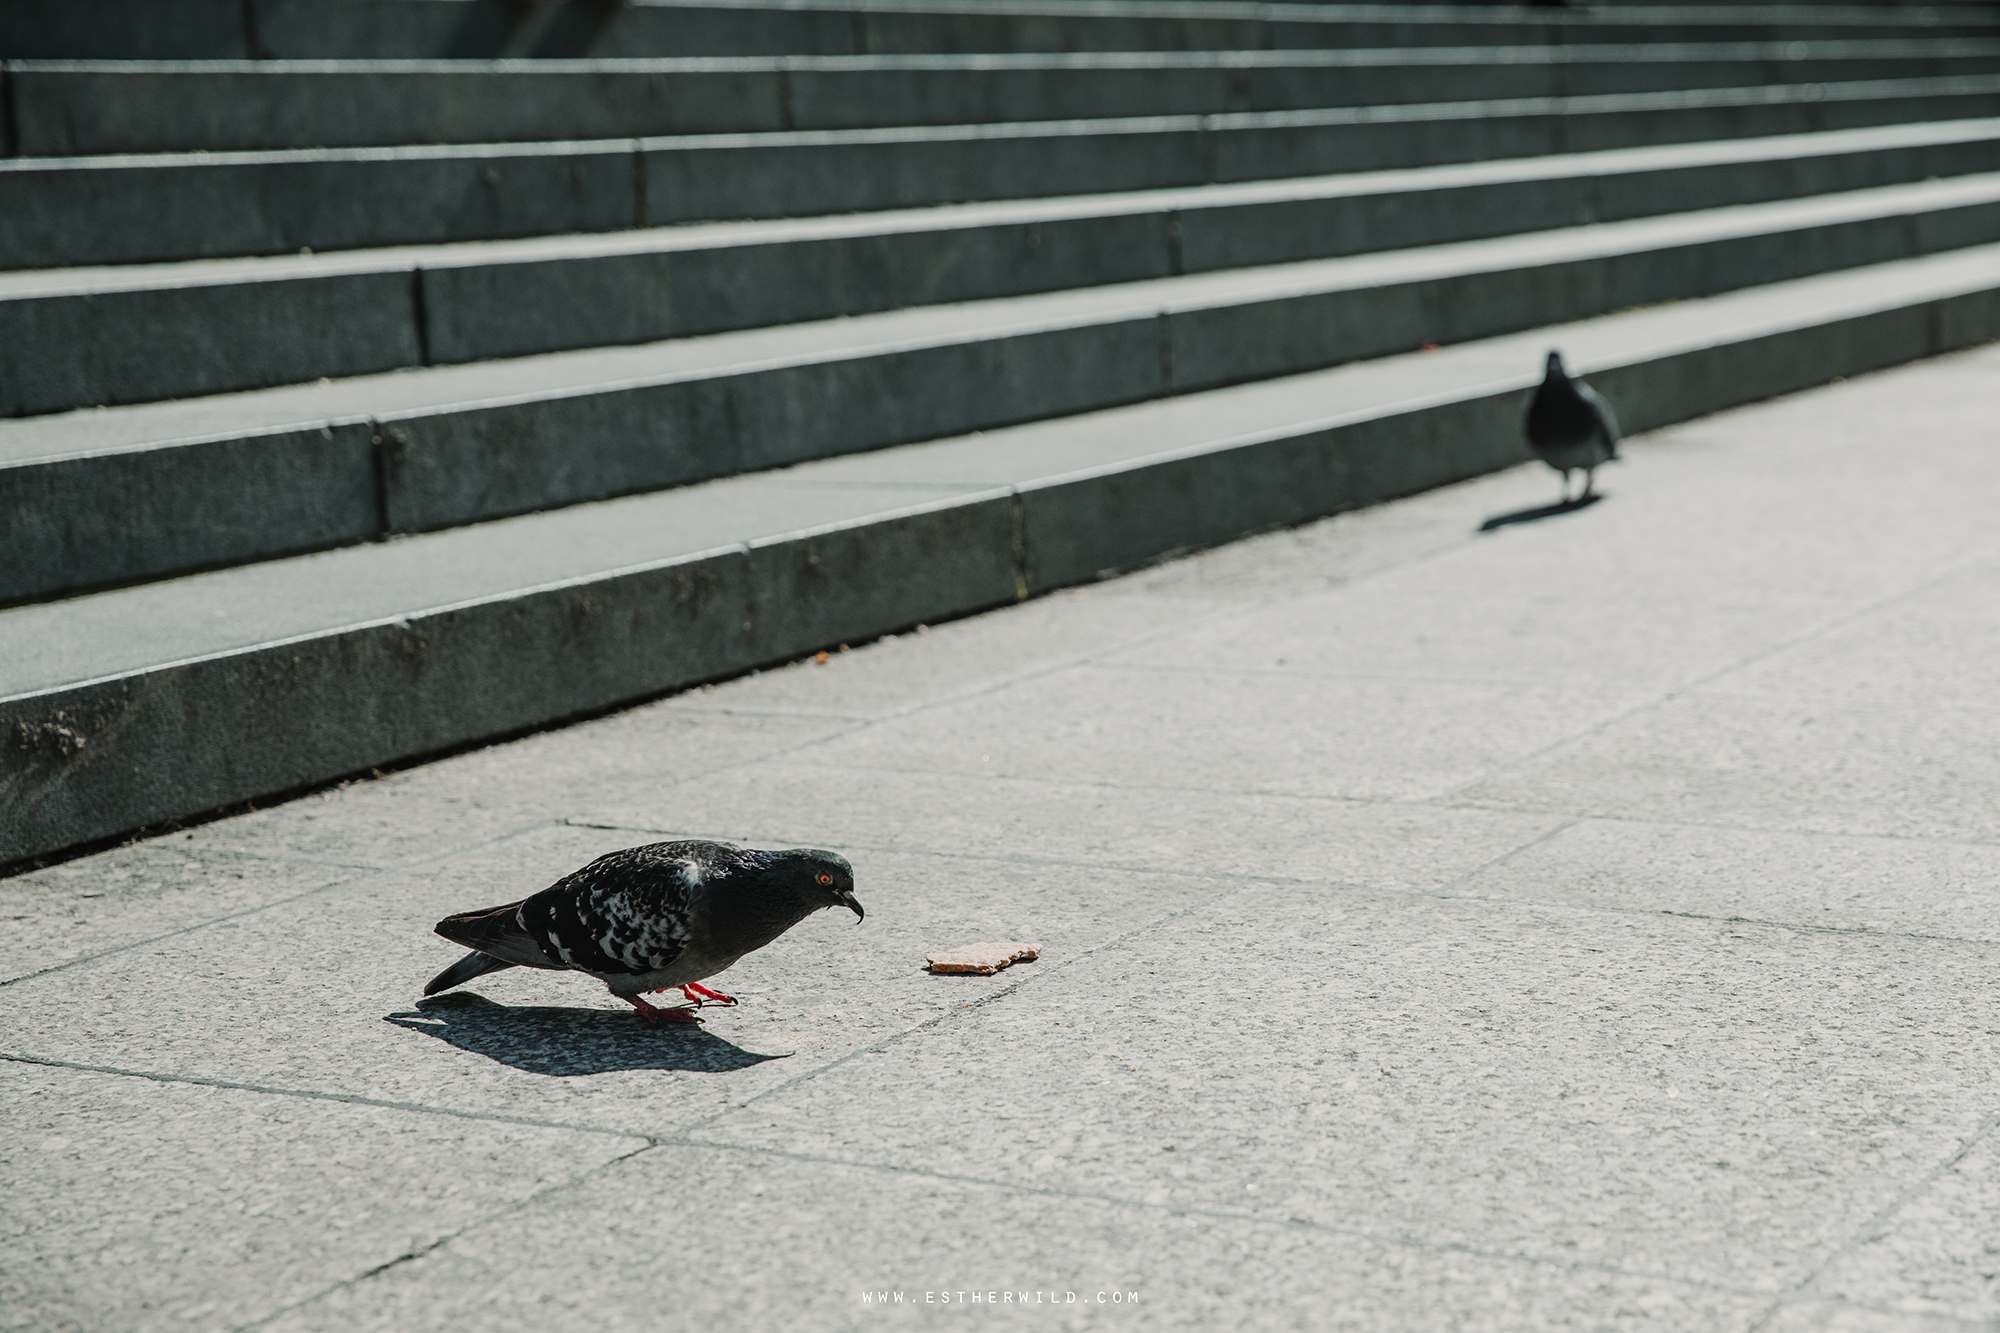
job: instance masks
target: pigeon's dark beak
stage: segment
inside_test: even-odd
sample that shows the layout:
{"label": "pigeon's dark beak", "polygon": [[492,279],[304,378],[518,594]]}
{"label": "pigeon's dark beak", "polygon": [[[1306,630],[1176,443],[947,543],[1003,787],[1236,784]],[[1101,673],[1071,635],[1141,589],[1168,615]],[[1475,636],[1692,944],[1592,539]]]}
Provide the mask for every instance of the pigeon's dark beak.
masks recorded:
{"label": "pigeon's dark beak", "polygon": [[851,890],[843,890],[840,895],[841,904],[850,908],[856,915],[858,921],[865,920],[864,910]]}

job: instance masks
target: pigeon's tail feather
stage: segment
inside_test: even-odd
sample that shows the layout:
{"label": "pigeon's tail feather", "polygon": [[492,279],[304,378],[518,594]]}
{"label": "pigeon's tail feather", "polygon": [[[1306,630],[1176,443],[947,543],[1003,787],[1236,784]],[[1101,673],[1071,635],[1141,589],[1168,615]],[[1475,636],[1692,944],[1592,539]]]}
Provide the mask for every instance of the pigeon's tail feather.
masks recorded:
{"label": "pigeon's tail feather", "polygon": [[500,906],[455,914],[438,922],[435,928],[436,934],[470,948],[482,949],[517,937],[526,940],[527,934],[518,917],[519,911],[526,899]]}
{"label": "pigeon's tail feather", "polygon": [[473,951],[434,978],[424,987],[423,995],[430,996],[452,989],[484,974],[512,967],[516,964],[477,951]]}
{"label": "pigeon's tail feather", "polygon": [[[491,968],[515,965],[562,971],[564,964],[551,959],[522,924],[519,915],[522,901],[498,907],[453,915],[437,923],[435,932],[453,942],[489,956],[494,960]],[[476,971],[465,974],[467,978],[481,974]]]}

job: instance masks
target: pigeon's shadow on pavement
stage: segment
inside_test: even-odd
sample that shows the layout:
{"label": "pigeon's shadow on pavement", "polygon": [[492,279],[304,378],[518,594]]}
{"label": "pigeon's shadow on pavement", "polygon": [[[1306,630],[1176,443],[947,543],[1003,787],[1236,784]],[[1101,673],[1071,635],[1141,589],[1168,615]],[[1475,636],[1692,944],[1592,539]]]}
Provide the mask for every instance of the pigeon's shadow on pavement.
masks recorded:
{"label": "pigeon's shadow on pavement", "polygon": [[1479,527],[1478,532],[1490,532],[1506,526],[1533,522],[1582,510],[1598,503],[1604,496],[1600,493],[1593,493],[1578,499],[1496,515],[1485,520]]}
{"label": "pigeon's shadow on pavement", "polygon": [[458,992],[417,1002],[415,1010],[386,1015],[384,1021],[530,1073],[568,1077],[637,1070],[728,1072],[782,1057],[752,1053],[693,1025],[649,1027],[627,1012],[602,1009],[502,1005],[473,993]]}

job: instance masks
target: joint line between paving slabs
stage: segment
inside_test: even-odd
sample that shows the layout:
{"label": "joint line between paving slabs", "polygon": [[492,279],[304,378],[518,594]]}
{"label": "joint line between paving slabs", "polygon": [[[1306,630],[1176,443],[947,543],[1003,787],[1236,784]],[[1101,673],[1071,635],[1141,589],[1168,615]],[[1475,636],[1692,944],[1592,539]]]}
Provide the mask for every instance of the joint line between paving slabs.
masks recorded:
{"label": "joint line between paving slabs", "polygon": [[1763,1292],[1666,1273],[1483,1248],[1455,1242],[1437,1242],[1314,1221],[1294,1215],[1281,1217],[1194,1205],[1158,1204],[1095,1191],[1068,1189],[882,1162],[838,1158],[756,1145],[670,1136],[659,1143],[661,1149],[685,1148],[730,1152],[1004,1190],[1015,1193],[1092,1202],[1159,1213],[1306,1231],[1431,1253],[1453,1254],[1574,1272],[1590,1272],[1635,1279],[1657,1281],[1728,1294],[1754,1296]]}
{"label": "joint line between paving slabs", "polygon": [[0,1052],[0,1061],[168,1083],[363,1106],[398,1111],[644,1141],[648,1147],[659,1143],[658,1135],[563,1122],[553,1122],[343,1094],[251,1084],[211,1078],[94,1065],[22,1053]]}
{"label": "joint line between paving slabs", "polygon": [[1385,682],[1429,685],[1508,686],[1557,690],[1565,688],[1570,682],[1533,677],[1529,675],[1430,674],[1411,671],[1372,671],[1333,669],[1324,670],[1287,665],[1282,667],[1224,665],[1199,662],[1187,664],[1168,662],[1117,663],[1117,670],[1164,675],[1195,676],[1235,676],[1310,682]]}
{"label": "joint line between paving slabs", "polygon": [[[1802,829],[1778,825],[1735,824],[1705,820],[1648,817],[1613,813],[1585,813],[1576,816],[1577,822],[1593,822],[1764,835],[1779,835],[1825,839],[1872,840],[1925,843],[1951,847],[1990,848],[2000,846],[2000,838],[1953,837],[1883,831],[1858,831],[1829,829]],[[1555,810],[1538,810],[1532,807],[1491,804],[1444,807],[1452,809],[1525,813],[1542,813],[1557,816],[1567,812]]]}
{"label": "joint line between paving slabs", "polygon": [[1522,853],[1546,843],[1584,821],[1581,817],[1573,817],[1521,844],[1496,855],[1455,877],[1436,891],[1436,896],[1444,898],[1461,898],[1470,896],[1454,893],[1458,888],[1474,878]]}
{"label": "joint line between paving slabs", "polygon": [[309,1296],[269,1312],[253,1320],[233,1326],[233,1333],[259,1328],[283,1316],[412,1261],[425,1257],[466,1234],[500,1220],[578,1185],[657,1147],[657,1141],[648,1141],[637,1148],[601,1163],[569,1179],[546,1187],[515,1203],[405,1252],[352,1277],[332,1284]]}
{"label": "joint line between paving slabs", "polygon": [[[1932,934],[1907,930],[1887,930],[1862,926],[1836,926],[1735,915],[1725,915],[1657,908],[1633,914],[1656,915],[1728,925],[1743,925],[1822,935],[1861,936],[1877,939],[1892,939],[1934,943],[1960,944],[1978,947],[1990,947],[1995,941],[1974,936]],[[1588,906],[1581,909],[1618,912],[1622,909]],[[1463,901],[1515,901],[1498,899],[1475,899],[1468,896]],[[1547,903],[1539,905],[1564,906],[1568,904]]]}
{"label": "joint line between paving slabs", "polygon": [[172,938],[218,925],[268,909],[287,905],[320,892],[361,883],[388,871],[364,871],[353,876],[334,880],[287,897],[188,925],[156,935],[64,961],[15,977],[0,979],[0,988],[62,972],[85,963],[98,961],[132,949],[145,947]]}
{"label": "joint line between paving slabs", "polygon": [[866,714],[777,708],[749,708],[718,706],[688,706],[676,710],[682,715],[739,719],[785,719],[858,725],[877,720]]}
{"label": "joint line between paving slabs", "polygon": [[1864,1245],[1885,1234],[1891,1221],[1902,1209],[1932,1188],[1939,1178],[1951,1170],[2000,1126],[2000,1114],[1991,1115],[1946,1158],[1869,1217],[1853,1234],[1849,1240],[1831,1253],[1789,1292],[1780,1295],[1750,1327],[1748,1333],[1758,1333],[1787,1305],[1803,1299],[1827,1300],[1842,1304],[1850,1303],[1818,1294],[1814,1289],[1832,1267]]}
{"label": "joint line between paving slabs", "polygon": [[[1838,1306],[1843,1310],[1891,1316],[1900,1321],[1919,1321],[1939,1328],[1976,1330],[1980,1333],[1990,1333],[1995,1326],[1992,1320],[1951,1314],[1943,1311],[1901,1309],[1893,1306],[1877,1305],[1835,1297],[1815,1297],[1826,1305]],[[1745,1331],[1753,1333],[1761,1324]]]}

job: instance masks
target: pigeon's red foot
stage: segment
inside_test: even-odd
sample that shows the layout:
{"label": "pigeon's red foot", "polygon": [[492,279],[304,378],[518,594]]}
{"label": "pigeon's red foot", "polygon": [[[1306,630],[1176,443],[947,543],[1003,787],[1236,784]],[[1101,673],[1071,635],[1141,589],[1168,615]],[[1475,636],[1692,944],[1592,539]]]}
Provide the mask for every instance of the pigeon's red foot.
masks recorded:
{"label": "pigeon's red foot", "polygon": [[685,996],[699,1006],[704,999],[725,1005],[735,1005],[739,1002],[735,998],[695,983],[688,983],[680,988]]}
{"label": "pigeon's red foot", "polygon": [[663,1022],[672,1023],[697,1023],[701,1021],[693,1008],[679,1006],[668,1008],[660,1008],[649,1003],[639,996],[621,997],[634,1006],[637,1017],[650,1024],[656,1025]]}

